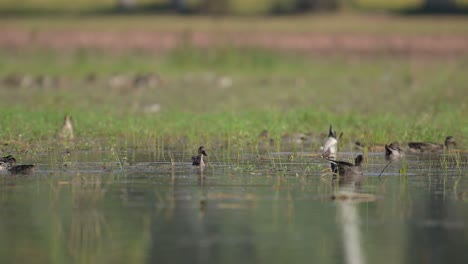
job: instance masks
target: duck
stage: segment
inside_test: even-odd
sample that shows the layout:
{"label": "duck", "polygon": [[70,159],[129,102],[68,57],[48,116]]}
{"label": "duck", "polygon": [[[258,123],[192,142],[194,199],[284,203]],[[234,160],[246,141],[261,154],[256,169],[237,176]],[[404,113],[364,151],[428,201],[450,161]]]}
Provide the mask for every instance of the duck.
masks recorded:
{"label": "duck", "polygon": [[355,159],[354,164],[347,162],[343,161],[339,161],[328,159],[331,163],[331,166],[332,172],[340,176],[363,175],[363,170],[362,165],[363,157],[362,155],[358,155]]}
{"label": "duck", "polygon": [[444,144],[431,143],[427,142],[409,142],[408,145],[410,151],[415,152],[439,152],[444,150],[445,149],[449,150],[448,149],[452,147],[457,145],[453,137],[449,136],[445,138]]}
{"label": "duck", "polygon": [[398,142],[393,142],[389,144],[390,145],[385,144],[385,158],[388,160],[392,160],[404,157],[404,152],[400,147]]}
{"label": "duck", "polygon": [[330,125],[328,138],[327,140],[322,148],[322,157],[329,159],[335,159],[336,157],[338,140],[342,137],[343,133],[342,132],[338,138],[337,139],[336,133],[333,129],[332,125]]}
{"label": "duck", "polygon": [[288,133],[283,135],[282,138],[282,142],[284,142],[288,144],[293,144],[300,145],[310,140],[310,135],[298,132],[294,132],[296,133]]}
{"label": "duck", "polygon": [[271,137],[270,132],[266,129],[265,129],[261,131],[257,138],[260,145],[265,146],[272,145],[274,142],[273,138]]}
{"label": "duck", "polygon": [[35,166],[36,165],[16,165],[16,159],[10,155],[0,158],[0,171],[8,171],[12,174],[28,174],[32,172]]}
{"label": "duck", "polygon": [[200,146],[198,149],[198,155],[192,157],[192,165],[195,166],[200,166],[202,167],[207,165],[207,161],[206,163],[203,159],[203,156],[209,156],[206,153],[204,146]]}
{"label": "duck", "polygon": [[362,151],[362,150],[366,149],[371,152],[378,152],[385,151],[385,144],[381,144],[375,143],[371,145],[365,144],[359,141],[356,141],[355,143],[355,147],[360,150]]}
{"label": "duck", "polygon": [[16,165],[16,159],[10,155],[0,158],[0,170],[2,171],[7,170]]}
{"label": "duck", "polygon": [[35,165],[15,165],[9,169],[9,172],[12,174],[28,174],[32,173],[35,167]]}
{"label": "duck", "polygon": [[72,121],[72,117],[69,115],[65,115],[63,123],[60,134],[60,138],[64,139],[68,139],[73,140],[74,138],[73,128]]}

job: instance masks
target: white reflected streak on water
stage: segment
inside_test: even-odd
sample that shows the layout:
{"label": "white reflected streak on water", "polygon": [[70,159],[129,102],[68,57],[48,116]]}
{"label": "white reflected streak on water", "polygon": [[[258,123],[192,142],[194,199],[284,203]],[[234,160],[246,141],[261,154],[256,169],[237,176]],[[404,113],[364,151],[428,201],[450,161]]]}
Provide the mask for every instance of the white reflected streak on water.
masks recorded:
{"label": "white reflected streak on water", "polygon": [[362,246],[359,227],[360,220],[359,215],[357,211],[357,203],[350,201],[340,201],[338,204],[338,211],[342,227],[343,240],[345,252],[346,259],[346,263],[351,264],[364,264],[365,262],[362,252]]}

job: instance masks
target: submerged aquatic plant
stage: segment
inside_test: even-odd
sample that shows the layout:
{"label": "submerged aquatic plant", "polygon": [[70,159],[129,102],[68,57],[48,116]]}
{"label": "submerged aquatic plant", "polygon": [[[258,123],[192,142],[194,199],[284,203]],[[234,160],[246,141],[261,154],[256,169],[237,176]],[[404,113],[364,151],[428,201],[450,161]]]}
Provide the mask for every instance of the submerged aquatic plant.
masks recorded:
{"label": "submerged aquatic plant", "polygon": [[400,176],[405,176],[406,178],[408,171],[408,163],[406,159],[402,159],[401,165],[401,169],[400,167],[399,172]]}

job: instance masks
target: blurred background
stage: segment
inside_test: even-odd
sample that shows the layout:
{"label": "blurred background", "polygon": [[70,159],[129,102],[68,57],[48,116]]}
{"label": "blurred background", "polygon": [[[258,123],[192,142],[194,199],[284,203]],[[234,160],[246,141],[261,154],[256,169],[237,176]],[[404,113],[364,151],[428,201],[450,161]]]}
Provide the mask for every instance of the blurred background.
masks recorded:
{"label": "blurred background", "polygon": [[126,12],[201,14],[232,15],[255,15],[298,14],[310,12],[315,12],[351,10],[382,11],[390,11],[424,13],[462,13],[466,12],[468,1],[464,0],[397,0],[393,1],[385,0],[260,0],[256,1],[242,0],[102,0],[98,1],[84,0],[75,1],[71,4],[67,2],[56,0],[25,0],[19,1],[5,0],[0,3],[1,15],[26,15],[49,14],[109,13]]}

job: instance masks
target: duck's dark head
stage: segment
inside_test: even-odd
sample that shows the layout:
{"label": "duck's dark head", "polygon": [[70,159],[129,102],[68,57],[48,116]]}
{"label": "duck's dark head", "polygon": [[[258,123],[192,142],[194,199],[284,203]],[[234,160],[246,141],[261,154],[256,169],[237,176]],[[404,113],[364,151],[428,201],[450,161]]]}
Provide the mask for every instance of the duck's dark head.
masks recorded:
{"label": "duck's dark head", "polygon": [[0,170],[7,169],[12,167],[16,165],[16,159],[10,155],[7,156],[2,158],[0,158]]}
{"label": "duck's dark head", "polygon": [[403,150],[399,147],[399,143],[397,142],[392,142],[389,146],[389,148],[395,151],[399,151],[399,152]]}
{"label": "duck's dark head", "polygon": [[457,145],[453,137],[452,136],[448,136],[445,140],[445,145],[446,147],[451,146],[457,146]]}
{"label": "duck's dark head", "polygon": [[201,154],[205,156],[207,156],[207,154],[206,154],[204,146],[200,146],[198,150],[199,156]]}
{"label": "duck's dark head", "polygon": [[366,147],[365,146],[365,145],[359,141],[356,141],[355,143],[355,147],[356,146],[360,148]]}
{"label": "duck's dark head", "polygon": [[363,162],[363,157],[362,155],[358,155],[355,159],[355,166],[361,166],[362,160]]}

